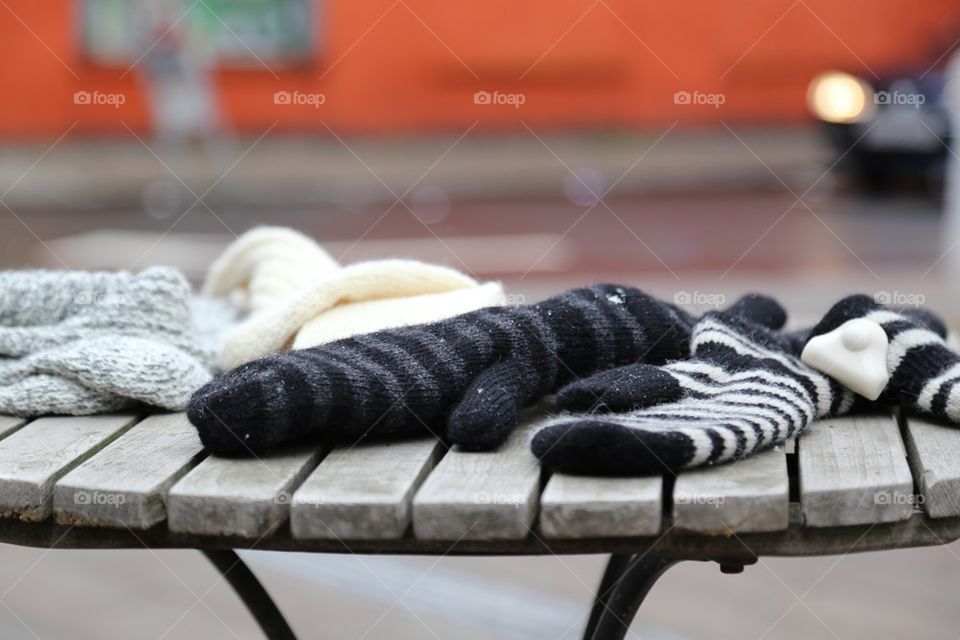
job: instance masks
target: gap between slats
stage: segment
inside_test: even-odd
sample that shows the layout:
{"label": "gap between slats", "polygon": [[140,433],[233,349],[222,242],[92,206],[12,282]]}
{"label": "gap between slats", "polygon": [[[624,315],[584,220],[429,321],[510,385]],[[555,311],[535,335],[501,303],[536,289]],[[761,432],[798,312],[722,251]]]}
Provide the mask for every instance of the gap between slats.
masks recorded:
{"label": "gap between slats", "polygon": [[960,428],[952,425],[939,424],[923,419],[907,416],[900,411],[898,418],[901,434],[907,449],[908,460],[914,479],[914,493],[917,499],[915,510],[923,510],[932,518],[960,516]]}
{"label": "gap between slats", "polygon": [[137,529],[146,529],[166,519],[166,494],[170,487],[204,459],[207,455],[196,432],[183,413],[153,414],[138,423],[58,481],[54,489],[54,510],[58,523],[86,526],[119,526]]}
{"label": "gap between slats", "polygon": [[[0,502],[3,516],[32,521],[42,521],[52,514],[54,488],[59,479],[109,445],[143,419],[143,415],[127,414],[106,414],[93,416],[62,416],[42,417],[6,431],[0,441],[0,452],[17,456],[17,460],[0,460],[0,470],[5,475],[0,482]],[[45,463],[39,449],[52,439],[62,449],[53,451]],[[39,435],[25,431],[29,428],[42,434],[47,431],[48,438],[32,442]],[[83,427],[93,430],[85,432]]]}
{"label": "gap between slats", "polygon": [[848,526],[900,521],[909,518],[913,511],[912,503],[914,482],[907,460],[906,447],[895,418],[888,413],[830,418],[812,424],[798,442],[800,501],[804,525],[810,527]]}

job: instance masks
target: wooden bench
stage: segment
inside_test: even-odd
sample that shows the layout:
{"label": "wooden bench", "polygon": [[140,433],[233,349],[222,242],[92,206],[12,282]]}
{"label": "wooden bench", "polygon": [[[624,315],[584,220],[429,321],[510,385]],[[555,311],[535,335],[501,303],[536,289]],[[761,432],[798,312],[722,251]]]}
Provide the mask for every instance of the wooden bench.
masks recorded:
{"label": "wooden bench", "polygon": [[715,561],[731,573],[765,555],[825,555],[948,543],[960,537],[960,430],[911,419],[907,422],[892,415],[829,420],[814,424],[794,447],[766,452],[736,464],[664,478],[620,479],[547,475],[529,451],[528,441],[542,417],[532,411],[521,429],[496,453],[465,453],[428,439],[352,446],[299,446],[262,459],[208,458],[183,414],[40,418],[32,421],[0,416],[0,542],[51,548],[193,548],[203,551],[240,595],[270,638],[294,637],[281,614],[233,549],[290,550],[336,553],[445,554],[485,555],[598,553],[611,554],[585,632],[585,638],[622,638],[646,593],[665,570],[681,560]]}

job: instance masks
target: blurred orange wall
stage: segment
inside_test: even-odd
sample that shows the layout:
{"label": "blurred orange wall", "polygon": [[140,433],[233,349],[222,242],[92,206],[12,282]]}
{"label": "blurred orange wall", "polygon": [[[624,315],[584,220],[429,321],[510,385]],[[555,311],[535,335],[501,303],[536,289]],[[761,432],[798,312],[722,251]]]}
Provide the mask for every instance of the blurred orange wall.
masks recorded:
{"label": "blurred orange wall", "polygon": [[[277,130],[357,133],[462,130],[474,122],[486,129],[582,127],[656,127],[671,123],[696,124],[744,121],[790,122],[805,119],[804,93],[811,77],[821,70],[842,67],[869,78],[899,64],[932,64],[960,35],[960,4],[946,0],[907,1],[755,0],[656,2],[649,0],[460,0],[332,0],[316,5],[316,50],[312,61],[295,68],[255,67],[217,71],[216,79],[225,125],[231,130],[257,134],[277,122]],[[138,69],[100,68],[84,58],[79,46],[78,8],[71,0],[6,0],[0,7],[0,88],[0,135],[22,137],[57,136],[75,122],[77,133],[149,132],[150,120]],[[274,104],[275,91],[322,93],[326,101],[321,106]],[[124,94],[122,106],[73,104],[74,91]],[[522,94],[522,106],[474,104],[476,91]],[[723,94],[723,105],[676,105],[676,91]]]}

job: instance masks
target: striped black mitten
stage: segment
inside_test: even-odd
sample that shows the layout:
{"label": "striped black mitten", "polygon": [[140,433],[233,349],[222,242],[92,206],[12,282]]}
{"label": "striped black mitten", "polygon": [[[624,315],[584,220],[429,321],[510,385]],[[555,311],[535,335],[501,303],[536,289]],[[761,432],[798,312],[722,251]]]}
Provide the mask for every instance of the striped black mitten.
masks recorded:
{"label": "striped black mitten", "polygon": [[[435,433],[469,450],[493,449],[519,424],[521,409],[561,386],[588,374],[634,362],[662,363],[688,356],[693,318],[685,312],[635,289],[613,285],[599,285],[570,291],[535,305],[483,309],[436,323],[377,332],[303,350],[270,355],[241,366],[200,388],[192,399],[187,413],[205,445],[215,453],[243,453],[263,451],[281,443],[317,435],[346,439]],[[734,305],[735,311],[776,327],[783,324],[786,314],[773,300],[751,295]]]}
{"label": "striped black mitten", "polygon": [[799,341],[727,312],[709,312],[694,326],[692,340],[693,358],[659,367],[641,363],[606,371],[564,387],[557,394],[557,404],[570,412],[556,417],[533,437],[532,450],[546,465],[563,472],[597,475],[650,475],[737,460],[755,452],[777,446],[796,435],[816,418],[848,412],[855,403],[854,394],[799,361]]}
{"label": "striped black mitten", "polygon": [[881,403],[893,406],[903,406],[907,412],[960,425],[960,356],[945,344],[946,327],[940,319],[931,313],[918,309],[892,309],[879,304],[867,295],[853,295],[836,303],[811,332],[811,336],[827,333],[856,318],[864,318],[874,321],[883,328],[888,338],[887,369],[889,380],[879,399]]}

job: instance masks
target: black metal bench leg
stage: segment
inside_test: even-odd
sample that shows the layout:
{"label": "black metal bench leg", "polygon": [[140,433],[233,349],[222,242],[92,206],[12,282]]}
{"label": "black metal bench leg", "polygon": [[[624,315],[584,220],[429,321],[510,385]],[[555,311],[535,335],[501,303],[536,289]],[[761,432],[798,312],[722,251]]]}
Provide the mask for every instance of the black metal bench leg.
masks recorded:
{"label": "black metal bench leg", "polygon": [[647,555],[645,556],[612,556],[603,577],[584,636],[584,640],[623,640],[642,602],[654,584],[667,569],[681,561],[679,559]]}
{"label": "black metal bench leg", "polygon": [[202,550],[203,553],[229,583],[253,616],[266,636],[270,640],[296,640],[296,636],[280,611],[263,586],[249,568],[233,550]]}
{"label": "black metal bench leg", "polygon": [[633,556],[628,554],[612,554],[609,558],[597,589],[583,637],[587,640],[592,639],[594,630],[614,588],[627,569]]}

